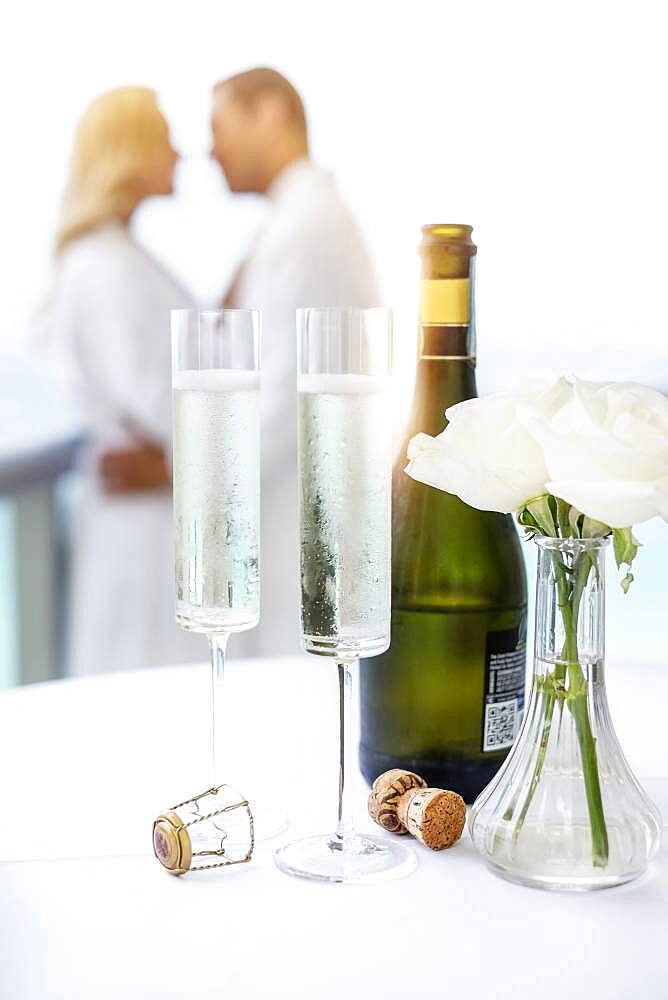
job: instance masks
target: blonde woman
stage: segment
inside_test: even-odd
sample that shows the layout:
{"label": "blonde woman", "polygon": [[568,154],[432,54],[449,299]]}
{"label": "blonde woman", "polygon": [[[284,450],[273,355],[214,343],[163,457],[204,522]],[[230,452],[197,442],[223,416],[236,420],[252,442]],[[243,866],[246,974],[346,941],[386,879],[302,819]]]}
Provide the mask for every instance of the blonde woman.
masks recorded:
{"label": "blonde woman", "polygon": [[171,542],[171,497],[168,454],[171,432],[169,309],[192,305],[186,292],[134,241],[128,228],[134,211],[145,197],[171,194],[177,155],[170,143],[168,127],[151,90],[127,86],[104,94],[91,103],[78,125],[57,238],[56,282],[47,318],[50,335],[84,411],[89,440],[82,459],[83,483],[73,520],[73,556],[68,636],[68,673],[76,675],[133,668],[191,658],[192,644],[174,624]]}

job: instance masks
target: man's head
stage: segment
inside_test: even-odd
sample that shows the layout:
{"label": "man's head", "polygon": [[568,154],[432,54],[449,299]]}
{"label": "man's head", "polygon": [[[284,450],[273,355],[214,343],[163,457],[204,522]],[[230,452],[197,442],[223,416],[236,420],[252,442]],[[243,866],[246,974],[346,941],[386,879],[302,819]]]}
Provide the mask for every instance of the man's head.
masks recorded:
{"label": "man's head", "polygon": [[291,83],[277,71],[267,68],[257,68],[234,76],[215,85],[212,111],[213,155],[223,169],[230,189],[235,192],[265,192],[271,183],[290,162],[308,154],[307,127],[302,99]]}

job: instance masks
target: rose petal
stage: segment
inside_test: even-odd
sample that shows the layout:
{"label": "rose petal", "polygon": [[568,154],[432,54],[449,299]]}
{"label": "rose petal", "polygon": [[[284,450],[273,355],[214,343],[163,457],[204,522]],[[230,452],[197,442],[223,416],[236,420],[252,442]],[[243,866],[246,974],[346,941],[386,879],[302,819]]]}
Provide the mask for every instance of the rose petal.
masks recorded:
{"label": "rose petal", "polygon": [[550,481],[546,484],[549,492],[571,504],[587,516],[604,523],[613,528],[624,528],[641,523],[659,514],[668,520],[668,477],[663,487],[657,488],[657,484],[638,481],[613,480],[590,482],[582,480],[572,480]]}

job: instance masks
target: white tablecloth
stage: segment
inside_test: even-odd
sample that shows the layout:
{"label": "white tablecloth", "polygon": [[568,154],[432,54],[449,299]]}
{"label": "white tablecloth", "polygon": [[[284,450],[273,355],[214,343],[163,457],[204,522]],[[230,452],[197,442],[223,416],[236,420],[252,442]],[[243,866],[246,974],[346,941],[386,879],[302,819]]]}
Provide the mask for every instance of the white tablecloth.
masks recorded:
{"label": "white tablecloth", "polygon": [[[443,997],[617,1000],[665,998],[668,987],[668,842],[645,878],[626,887],[581,896],[541,892],[508,884],[489,873],[473,850],[467,834],[452,850],[434,855],[417,844],[418,872],[403,880],[367,887],[326,886],[288,878],[273,867],[271,845],[260,846],[251,865],[176,879],[165,873],[150,855],[151,822],[159,811],[208,786],[208,670],[205,666],[165,669],[75,681],[58,681],[0,695],[0,900],[0,996],[14,1000],[179,997],[274,998],[381,998]],[[292,821],[289,835],[332,829],[336,784],[336,685],[334,668],[326,660],[304,659],[229,662],[228,679],[229,728],[236,755],[230,769],[281,792]],[[610,668],[610,698],[618,732],[631,763],[657,797],[665,796],[668,756],[665,738],[668,671]],[[358,796],[362,823],[365,791],[360,780]]]}

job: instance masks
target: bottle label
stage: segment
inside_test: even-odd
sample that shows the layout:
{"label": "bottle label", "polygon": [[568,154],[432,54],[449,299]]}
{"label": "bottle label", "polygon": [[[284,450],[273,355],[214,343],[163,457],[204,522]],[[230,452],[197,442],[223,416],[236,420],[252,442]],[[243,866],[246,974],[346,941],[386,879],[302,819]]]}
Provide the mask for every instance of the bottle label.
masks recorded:
{"label": "bottle label", "polygon": [[519,731],[524,708],[526,669],[526,614],[515,629],[487,633],[486,645],[484,706],[482,729],[482,752],[494,752],[511,747]]}
{"label": "bottle label", "polygon": [[468,325],[470,321],[470,278],[435,279],[421,279],[420,284],[420,322],[426,325],[439,324]]}

